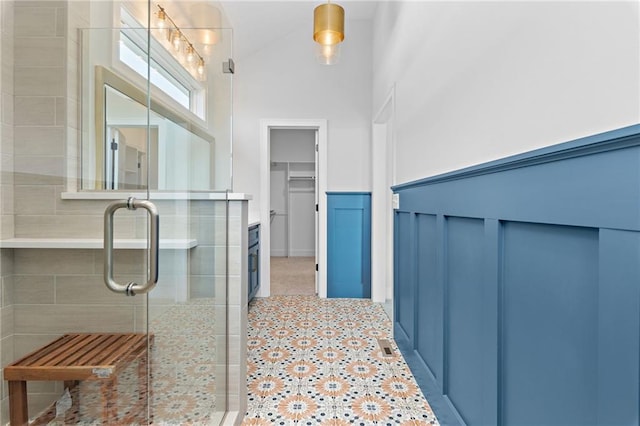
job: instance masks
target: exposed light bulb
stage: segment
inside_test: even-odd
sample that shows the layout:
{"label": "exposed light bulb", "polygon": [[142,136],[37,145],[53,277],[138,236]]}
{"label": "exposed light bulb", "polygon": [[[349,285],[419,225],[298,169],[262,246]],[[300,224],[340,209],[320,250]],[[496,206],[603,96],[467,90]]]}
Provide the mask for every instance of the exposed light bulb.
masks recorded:
{"label": "exposed light bulb", "polygon": [[166,29],[166,14],[164,10],[165,9],[160,9],[157,14],[157,25],[158,29],[162,30]]}
{"label": "exposed light bulb", "polygon": [[317,44],[316,51],[316,56],[319,63],[326,65],[333,65],[338,63],[340,55],[340,44],[330,45]]}
{"label": "exposed light bulb", "polygon": [[173,30],[171,38],[171,43],[175,51],[178,52],[180,49],[182,45],[182,35],[180,31],[180,30],[175,29],[177,30]]}
{"label": "exposed light bulb", "polygon": [[197,68],[197,72],[200,77],[204,77],[205,71],[205,64],[204,59],[200,58],[199,57]]}
{"label": "exposed light bulb", "polygon": [[195,50],[192,44],[189,44],[186,48],[186,62],[190,64],[194,63],[194,62],[196,58]]}
{"label": "exposed light bulb", "polygon": [[165,10],[159,6],[160,10],[156,14],[157,17],[156,22],[156,30],[159,35],[159,39],[167,38],[168,29],[167,24],[167,16]]}

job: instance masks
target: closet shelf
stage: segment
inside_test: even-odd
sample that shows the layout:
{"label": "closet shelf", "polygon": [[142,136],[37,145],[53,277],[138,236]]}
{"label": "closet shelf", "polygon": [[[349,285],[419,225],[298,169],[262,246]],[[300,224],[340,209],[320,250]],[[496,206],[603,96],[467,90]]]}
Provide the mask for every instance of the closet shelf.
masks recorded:
{"label": "closet shelf", "polygon": [[[0,248],[29,248],[52,249],[103,249],[103,240],[98,238],[13,238],[11,239],[0,240]],[[160,239],[160,249],[190,249],[196,247],[199,242],[195,239]],[[147,243],[146,239],[114,239],[114,249],[147,249]]]}
{"label": "closet shelf", "polygon": [[294,177],[315,177],[315,172],[316,171],[307,169],[299,170],[295,170],[291,169],[290,171],[289,169],[289,176]]}
{"label": "closet shelf", "polygon": [[290,181],[297,180],[308,180],[315,181],[315,176],[290,176],[289,179]]}

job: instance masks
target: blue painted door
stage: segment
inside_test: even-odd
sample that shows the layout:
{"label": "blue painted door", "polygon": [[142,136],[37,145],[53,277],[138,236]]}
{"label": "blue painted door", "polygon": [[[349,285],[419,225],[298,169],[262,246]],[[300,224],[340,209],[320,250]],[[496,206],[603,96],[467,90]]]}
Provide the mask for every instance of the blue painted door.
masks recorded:
{"label": "blue painted door", "polygon": [[327,297],[336,298],[369,298],[371,293],[371,280],[370,276],[371,264],[371,243],[370,239],[371,229],[371,193],[351,193],[327,193],[328,213],[327,269],[328,273],[327,282]]}

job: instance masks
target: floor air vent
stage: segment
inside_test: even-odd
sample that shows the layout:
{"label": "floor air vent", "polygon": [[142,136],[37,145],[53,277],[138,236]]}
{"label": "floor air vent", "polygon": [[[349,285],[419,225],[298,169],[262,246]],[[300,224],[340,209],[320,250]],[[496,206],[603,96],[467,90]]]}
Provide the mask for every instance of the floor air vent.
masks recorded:
{"label": "floor air vent", "polygon": [[381,349],[382,353],[384,357],[390,357],[394,356],[394,352],[393,351],[390,343],[389,340],[385,339],[378,339],[378,343]]}

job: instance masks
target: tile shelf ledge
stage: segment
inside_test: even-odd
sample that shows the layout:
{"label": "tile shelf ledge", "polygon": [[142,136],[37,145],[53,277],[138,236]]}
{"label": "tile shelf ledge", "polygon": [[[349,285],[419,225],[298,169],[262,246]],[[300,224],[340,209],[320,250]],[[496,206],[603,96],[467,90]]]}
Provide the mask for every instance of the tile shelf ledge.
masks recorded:
{"label": "tile shelf ledge", "polygon": [[[209,192],[205,191],[200,192],[178,191],[173,192],[150,192],[151,201],[158,200],[225,200],[234,201],[251,200],[252,196],[248,194],[244,193]],[[81,191],[77,192],[65,192],[61,193],[61,199],[70,200],[112,200],[127,199],[130,195],[140,199],[146,199],[148,195],[146,191]]]}
{"label": "tile shelf ledge", "polygon": [[[103,240],[99,238],[12,238],[10,239],[0,240],[0,248],[13,248],[58,249],[103,249]],[[160,249],[190,249],[196,247],[199,242],[195,239],[160,239]],[[147,249],[147,239],[114,239],[114,245],[115,249]]]}

